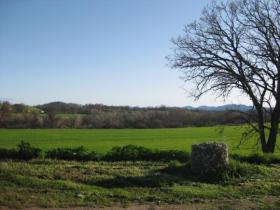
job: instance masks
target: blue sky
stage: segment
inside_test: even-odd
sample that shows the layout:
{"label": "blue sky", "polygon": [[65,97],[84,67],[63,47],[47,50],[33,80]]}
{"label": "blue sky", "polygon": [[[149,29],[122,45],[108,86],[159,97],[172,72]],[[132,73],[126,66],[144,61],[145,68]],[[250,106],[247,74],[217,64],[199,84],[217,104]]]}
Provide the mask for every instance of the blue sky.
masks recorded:
{"label": "blue sky", "polygon": [[[169,68],[165,57],[172,52],[170,39],[181,34],[184,25],[198,18],[203,8],[211,0],[0,0],[0,99],[9,100],[14,103],[40,104],[52,101],[60,101],[80,103],[101,103],[111,105],[151,106],[166,105],[170,106],[201,105],[217,105],[225,103],[211,95],[204,96],[200,101],[194,102],[182,87],[192,89],[190,84],[185,85],[179,77],[180,73],[176,70]],[[225,102],[229,103],[249,103],[241,97],[234,96]]]}

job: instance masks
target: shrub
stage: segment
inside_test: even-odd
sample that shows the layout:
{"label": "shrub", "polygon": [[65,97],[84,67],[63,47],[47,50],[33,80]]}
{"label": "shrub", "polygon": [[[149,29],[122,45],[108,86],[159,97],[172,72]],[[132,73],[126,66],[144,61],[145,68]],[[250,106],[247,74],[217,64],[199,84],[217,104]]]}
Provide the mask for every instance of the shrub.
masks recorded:
{"label": "shrub", "polygon": [[125,145],[127,146],[119,147],[120,146],[115,147],[103,157],[103,160],[112,161],[172,161],[170,160],[186,161],[190,158],[189,157],[188,153],[182,151],[172,150],[161,151],[159,150],[152,150],[141,146],[129,145]]}
{"label": "shrub", "polygon": [[190,157],[189,153],[183,151],[175,150],[165,150],[159,151],[161,150],[157,150],[153,152],[151,160],[155,160],[168,161],[176,160],[178,161],[185,162],[189,160],[190,158]]}
{"label": "shrub", "polygon": [[86,161],[93,160],[91,161],[99,160],[100,158],[98,154],[96,152],[92,151],[90,152],[87,150],[82,146],[81,147],[73,148],[62,148],[52,149],[47,151],[45,157],[48,158],[52,159],[69,160]]}
{"label": "shrub", "polygon": [[[65,160],[88,161],[96,161],[100,160],[107,161],[170,161],[174,160],[182,162],[186,162],[189,158],[189,154],[185,152],[176,150],[153,150],[140,146],[131,145],[127,145],[119,148],[119,146],[115,147],[110,151],[104,155],[99,154],[94,151],[89,151],[85,148],[83,146],[74,148],[57,148],[48,150],[45,154],[45,158],[52,159]],[[0,148],[0,159],[13,159],[28,160],[40,157],[42,153],[41,149],[31,147],[29,143],[25,142],[21,142],[17,147],[17,149],[8,149]]]}
{"label": "shrub", "polygon": [[42,153],[41,149],[32,147],[31,146],[28,142],[21,141],[17,146],[17,148],[15,149],[7,149],[1,148],[0,151],[0,158],[3,159],[14,159],[25,160],[29,160],[40,157]]}
{"label": "shrub", "polygon": [[14,149],[12,149],[0,148],[0,159],[18,159],[18,155],[16,150]]}
{"label": "shrub", "polygon": [[41,154],[41,149],[37,148],[31,147],[30,143],[22,141],[21,140],[20,144],[17,145],[17,149],[18,159],[23,160],[30,160],[34,158],[38,158]]}
{"label": "shrub", "polygon": [[107,153],[103,158],[103,160],[112,161],[132,161],[143,160],[147,160],[149,156],[151,156],[152,151],[149,149],[139,146],[132,145],[129,145],[121,147],[117,146],[112,148],[112,150]]}

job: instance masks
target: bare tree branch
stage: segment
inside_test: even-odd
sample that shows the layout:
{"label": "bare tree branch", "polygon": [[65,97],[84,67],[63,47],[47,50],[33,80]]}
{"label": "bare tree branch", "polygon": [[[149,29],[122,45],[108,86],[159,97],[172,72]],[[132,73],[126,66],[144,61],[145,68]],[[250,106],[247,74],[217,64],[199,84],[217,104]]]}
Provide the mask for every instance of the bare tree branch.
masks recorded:
{"label": "bare tree branch", "polygon": [[[183,72],[185,82],[193,81],[196,89],[192,92],[196,100],[203,95],[209,92],[215,92],[220,97],[226,98],[231,94],[232,90],[236,89],[250,98],[254,106],[257,116],[257,120],[247,122],[254,131],[258,133],[262,147],[263,152],[274,152],[279,127],[280,109],[280,20],[280,0],[229,0],[225,3],[215,3],[214,1],[207,7],[203,11],[199,20],[187,25],[184,30],[184,34],[176,39],[171,40],[175,46],[172,56],[168,57],[172,67],[179,69]],[[265,115],[270,115],[270,126],[266,125]],[[264,129],[269,129],[269,134],[267,137]]]}

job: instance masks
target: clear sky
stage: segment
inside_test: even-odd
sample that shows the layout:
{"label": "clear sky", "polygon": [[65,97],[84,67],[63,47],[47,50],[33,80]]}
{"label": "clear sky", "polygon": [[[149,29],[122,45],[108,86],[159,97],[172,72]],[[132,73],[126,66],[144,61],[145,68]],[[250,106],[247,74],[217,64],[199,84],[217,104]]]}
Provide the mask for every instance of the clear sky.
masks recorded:
{"label": "clear sky", "polygon": [[[54,101],[74,102],[83,104],[88,103],[100,103],[111,105],[152,106],[165,105],[169,106],[202,105],[217,105],[225,103],[209,94],[196,103],[182,88],[191,89],[191,85],[184,85],[183,81],[179,79],[180,73],[176,70],[168,68],[166,56],[172,53],[170,39],[181,34],[184,25],[193,21],[199,17],[203,8],[211,0],[0,0],[0,100],[9,100],[14,103],[39,104]],[[248,103],[241,97],[233,97],[226,101],[226,103]]]}

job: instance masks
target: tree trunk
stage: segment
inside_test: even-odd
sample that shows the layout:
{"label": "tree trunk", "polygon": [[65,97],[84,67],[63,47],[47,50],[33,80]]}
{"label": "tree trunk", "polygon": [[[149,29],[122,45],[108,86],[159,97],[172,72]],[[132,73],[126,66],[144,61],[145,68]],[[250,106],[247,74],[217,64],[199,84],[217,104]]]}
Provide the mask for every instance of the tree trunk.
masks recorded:
{"label": "tree trunk", "polygon": [[267,142],[268,152],[269,153],[274,153],[277,139],[278,131],[279,127],[280,109],[279,104],[277,103],[272,114],[271,119],[271,125],[269,137]]}
{"label": "tree trunk", "polygon": [[267,148],[266,152],[263,153],[274,153],[276,144],[277,137],[278,131],[278,127],[277,129],[273,128],[272,129],[271,127],[270,132],[267,144],[266,143]]}
{"label": "tree trunk", "polygon": [[269,153],[269,149],[267,144],[266,141],[266,137],[265,133],[264,126],[263,124],[259,123],[259,134],[262,148],[262,152],[265,153]]}
{"label": "tree trunk", "polygon": [[280,109],[279,103],[277,103],[272,113],[270,123],[270,131],[269,136],[267,141],[265,150],[262,151],[265,153],[274,153],[277,139],[278,131],[279,127]]}
{"label": "tree trunk", "polygon": [[258,114],[258,125],[260,141],[261,141],[262,151],[264,153],[269,153],[269,149],[267,144],[265,132],[265,124],[264,120],[263,111],[262,107],[258,106],[258,104],[255,104],[256,109]]}

